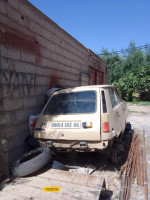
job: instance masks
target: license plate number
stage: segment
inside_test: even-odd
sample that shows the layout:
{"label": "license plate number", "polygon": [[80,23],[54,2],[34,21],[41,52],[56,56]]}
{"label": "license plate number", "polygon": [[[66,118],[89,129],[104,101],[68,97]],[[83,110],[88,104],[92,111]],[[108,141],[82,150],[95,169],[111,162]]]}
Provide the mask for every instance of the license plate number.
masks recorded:
{"label": "license plate number", "polygon": [[61,128],[68,129],[80,129],[80,122],[51,122],[50,127],[50,128],[55,129],[63,129]]}

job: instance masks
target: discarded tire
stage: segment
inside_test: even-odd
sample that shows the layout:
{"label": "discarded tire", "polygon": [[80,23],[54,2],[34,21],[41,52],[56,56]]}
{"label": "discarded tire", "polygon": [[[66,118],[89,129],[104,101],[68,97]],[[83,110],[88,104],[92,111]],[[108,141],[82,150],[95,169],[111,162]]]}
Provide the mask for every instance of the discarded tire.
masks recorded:
{"label": "discarded tire", "polygon": [[50,161],[51,157],[51,153],[49,148],[47,147],[43,147],[35,150],[28,152],[30,153],[24,154],[22,158],[16,161],[12,170],[14,176],[18,177],[25,176],[29,175],[39,170],[43,167]]}

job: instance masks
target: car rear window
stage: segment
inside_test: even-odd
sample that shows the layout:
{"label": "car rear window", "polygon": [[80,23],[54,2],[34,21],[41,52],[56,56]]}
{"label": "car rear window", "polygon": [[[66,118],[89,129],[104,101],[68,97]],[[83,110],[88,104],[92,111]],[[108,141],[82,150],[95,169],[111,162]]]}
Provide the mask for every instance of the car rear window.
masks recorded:
{"label": "car rear window", "polygon": [[53,96],[47,105],[43,113],[44,114],[54,115],[67,114],[77,114],[88,113],[92,113],[96,111],[96,92],[94,91],[86,91],[82,92],[78,92],[64,93],[58,94]]}

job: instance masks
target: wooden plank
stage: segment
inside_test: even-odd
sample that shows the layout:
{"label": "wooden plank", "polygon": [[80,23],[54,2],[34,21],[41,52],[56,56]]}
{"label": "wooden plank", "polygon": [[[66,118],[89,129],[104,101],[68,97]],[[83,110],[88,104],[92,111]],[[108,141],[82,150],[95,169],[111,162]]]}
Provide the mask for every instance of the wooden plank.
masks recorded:
{"label": "wooden plank", "polygon": [[77,195],[79,196],[83,196],[83,200],[86,195],[86,197],[88,196],[92,199],[99,199],[100,194],[100,190],[99,190],[92,188],[84,186],[81,187],[80,185],[71,183],[61,182],[59,180],[55,180],[47,179],[40,177],[33,177],[35,178],[31,180],[33,181],[25,182],[21,185],[26,185],[34,188],[39,188],[39,189],[41,192],[42,193],[44,189],[44,187],[54,187],[52,186],[60,187],[60,195],[64,196],[64,194],[66,194],[72,199],[74,199]]}
{"label": "wooden plank", "polygon": [[13,195],[15,194],[10,194],[7,192],[0,191],[0,200],[19,200],[17,199],[21,200],[25,200],[25,198],[21,196],[16,195],[18,194]]}
{"label": "wooden plank", "polygon": [[[4,187],[3,192],[8,193],[8,195],[18,196],[16,198],[16,200],[20,200],[20,198],[27,199],[37,199],[35,198],[43,200],[50,199],[56,199],[60,197],[60,194],[44,192],[44,190],[41,191],[39,188],[32,187],[30,186],[24,185],[20,183],[21,184],[12,185],[8,185],[5,189]],[[7,195],[6,196],[7,198]]]}
{"label": "wooden plank", "polygon": [[48,178],[55,180],[63,181],[69,183],[75,183],[81,185],[87,186],[93,188],[101,189],[102,186],[104,182],[104,177],[91,175],[84,174],[80,174],[71,172],[64,171],[52,169],[51,169],[47,171],[38,175],[39,177]]}
{"label": "wooden plank", "polygon": [[[84,200],[85,199],[93,199],[98,200],[100,195],[100,191],[92,188],[84,187],[85,186],[81,187],[81,186],[76,184],[72,184],[56,181],[49,179],[50,180],[37,177],[34,177],[34,179],[26,181],[22,180],[22,184],[20,181],[18,184],[14,185],[10,185],[5,188],[4,191],[11,195],[18,195],[18,200],[20,199],[20,196],[22,196],[22,198],[30,198],[34,199],[38,198],[43,200],[44,199],[49,199],[47,198],[54,199],[75,199],[80,198]],[[60,193],[44,192],[44,187],[46,186],[59,186],[60,188]]]}
{"label": "wooden plank", "polygon": [[[97,176],[82,174],[51,169],[46,172],[39,174],[41,175],[31,177],[21,178],[16,179],[13,183],[6,186],[3,190],[3,192],[8,193],[8,195],[15,195],[20,196],[22,197],[17,199],[19,200],[22,198],[28,199],[31,198],[35,200],[38,199],[44,200],[45,199],[61,199],[65,200],[74,199],[81,199],[85,200],[92,199],[99,199],[100,193],[104,182],[104,178]],[[44,187],[47,187],[45,186],[50,187],[56,186],[60,187],[60,192],[55,193],[53,192],[44,192]]]}

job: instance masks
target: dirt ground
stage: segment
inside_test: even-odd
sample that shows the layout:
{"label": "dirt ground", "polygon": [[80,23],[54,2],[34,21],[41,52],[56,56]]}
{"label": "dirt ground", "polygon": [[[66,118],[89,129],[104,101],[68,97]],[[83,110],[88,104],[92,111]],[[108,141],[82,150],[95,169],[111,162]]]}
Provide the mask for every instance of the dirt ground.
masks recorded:
{"label": "dirt ground", "polygon": [[[141,134],[143,129],[145,130],[146,142],[146,149],[147,167],[148,184],[148,188],[149,198],[150,200],[150,106],[138,106],[134,105],[132,106],[128,106],[129,116],[128,115],[128,120],[131,124],[133,129],[134,127],[135,131]],[[132,186],[130,199],[133,200],[133,199],[138,200],[144,200],[144,189],[139,187],[138,188],[136,184],[133,184]]]}

